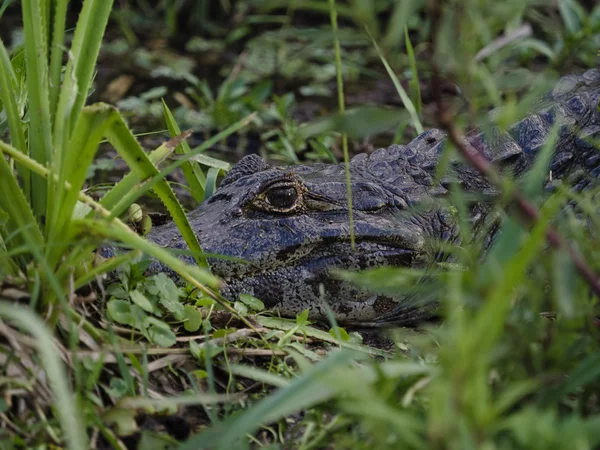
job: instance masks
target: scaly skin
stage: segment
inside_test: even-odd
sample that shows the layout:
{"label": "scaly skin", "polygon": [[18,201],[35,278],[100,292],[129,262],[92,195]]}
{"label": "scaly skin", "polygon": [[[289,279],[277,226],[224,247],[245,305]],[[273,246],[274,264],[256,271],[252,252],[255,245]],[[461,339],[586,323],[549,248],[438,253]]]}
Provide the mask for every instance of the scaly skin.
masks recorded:
{"label": "scaly skin", "polygon": [[[226,281],[222,294],[233,301],[239,293],[251,293],[284,316],[292,316],[309,307],[311,318],[320,319],[327,317],[321,301],[326,300],[340,323],[405,322],[422,313],[418,306],[419,299],[400,295],[393,297],[375,295],[336,278],[330,273],[333,268],[356,270],[387,265],[428,268],[440,257],[433,243],[458,241],[458,225],[447,203],[438,200],[448,192],[449,183],[460,183],[464,192],[497,193],[476,171],[458,160],[451,162],[448,172],[439,184],[434,182],[436,168],[445,140],[444,132],[434,129],[424,133],[405,146],[395,145],[353,158],[350,164],[354,213],[355,250],[351,249],[350,242],[344,165],[317,164],[282,167],[271,166],[255,155],[246,156],[228,174],[212,197],[188,216],[205,252],[238,258],[246,262],[209,258],[213,272]],[[465,137],[468,148],[480,152],[502,172],[518,176],[531,167],[553,124],[558,121],[561,125],[550,168],[554,182],[575,173],[575,188],[580,190],[596,182],[600,173],[600,152],[586,139],[600,136],[600,70],[594,69],[582,75],[563,77],[553,91],[541,100],[534,114],[520,121],[505,132],[493,127],[489,133],[475,132]],[[174,224],[154,228],[148,238],[165,247],[186,248]],[[471,205],[470,215],[473,223],[482,223],[488,210],[484,202]]]}

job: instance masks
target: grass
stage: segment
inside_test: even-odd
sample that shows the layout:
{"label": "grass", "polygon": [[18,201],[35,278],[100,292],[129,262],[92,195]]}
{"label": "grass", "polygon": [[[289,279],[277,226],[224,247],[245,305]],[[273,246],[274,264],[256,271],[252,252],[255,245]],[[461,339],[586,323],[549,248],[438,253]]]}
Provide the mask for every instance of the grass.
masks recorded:
{"label": "grass", "polygon": [[[474,231],[468,219],[468,196],[455,186],[448,197],[461,226],[462,244],[445,248],[454,261],[433,269],[384,268],[340,275],[382,293],[415,292],[440,302],[440,319],[415,329],[394,328],[372,346],[372,333],[312,323],[306,314],[283,320],[267,313],[261,300],[247,295],[230,304],[214,292],[220,282],[207,271],[204,255],[187,219],[172,177],[180,167],[193,205],[212,195],[229,164],[204,153],[250,124],[268,140],[261,151],[273,159],[287,160],[348,158],[351,145],[377,138],[405,142],[432,123],[433,112],[426,96],[433,61],[445,79],[456,81],[469,104],[455,106],[452,124],[459,128],[483,124],[488,110],[495,106],[500,124],[511,124],[526,114],[533,101],[563,73],[599,65],[600,7],[566,0],[553,5],[528,5],[518,1],[446,3],[436,31],[420,2],[359,1],[339,2],[298,1],[291,9],[277,1],[201,4],[187,17],[181,17],[182,2],[163,2],[165,27],[144,1],[113,2],[84,0],[74,29],[67,1],[24,0],[20,5],[0,4],[3,21],[11,11],[22,18],[25,40],[23,47],[0,46],[1,151],[0,166],[0,388],[0,448],[271,448],[424,448],[598,448],[600,441],[600,357],[597,301],[565,248],[545,245],[549,226],[578,252],[593,273],[600,273],[598,187],[579,193],[560,185],[550,196],[538,189],[547,171],[550,143],[529,175],[515,183],[500,179],[502,188],[519,189],[540,212],[532,226],[523,226],[507,207],[509,196],[499,197],[492,211],[502,220],[500,235],[481,260],[486,228]],[[196,45],[221,55],[224,48],[248,48],[224,70],[222,80],[200,80],[196,73],[161,70],[162,75],[133,85],[128,104],[140,106],[128,112],[90,99],[107,83],[95,69],[119,44],[106,42],[105,27],[138,44],[152,28],[159,38],[180,36],[179,26],[200,18],[206,34]],[[152,193],[180,228],[197,263],[191,266],[133,232],[126,221]],[[104,141],[129,167],[101,198],[94,197],[88,169],[97,162]],[[373,77],[388,80],[400,106],[344,108],[353,91],[371,91]],[[144,150],[124,115],[134,124],[165,123],[172,140]],[[256,42],[270,42],[284,36],[274,54],[284,54],[278,82],[262,72]],[[170,266],[185,282],[179,285],[164,275],[144,276],[149,261],[139,258],[143,252]],[[327,113],[304,124],[293,116],[307,101],[303,91]],[[136,69],[169,63],[125,44]],[[197,146],[186,143],[188,127],[211,129],[217,125],[220,132]],[[93,250],[107,242],[119,242],[124,251],[116,260],[103,260]],[[496,39],[530,23],[533,34],[498,47]],[[440,174],[455,154],[450,147],[441,160]],[[221,25],[229,13],[238,18],[233,30]],[[440,32],[435,49],[427,48],[434,31]],[[161,87],[159,96],[146,94]],[[328,63],[335,54],[335,71]]]}

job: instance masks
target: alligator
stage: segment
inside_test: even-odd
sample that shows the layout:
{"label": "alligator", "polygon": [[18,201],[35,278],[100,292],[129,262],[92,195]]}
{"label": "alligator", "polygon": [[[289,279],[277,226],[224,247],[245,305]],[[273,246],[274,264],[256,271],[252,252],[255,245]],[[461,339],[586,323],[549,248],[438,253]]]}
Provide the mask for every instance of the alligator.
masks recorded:
{"label": "alligator", "polygon": [[[327,319],[330,310],[341,324],[406,323],[422,316],[429,308],[410,295],[385,296],[368,291],[338,277],[333,269],[359,270],[384,266],[428,268],[445,256],[431,242],[458,243],[460,238],[458,221],[448,201],[439,201],[448,195],[453,183],[458,183],[464,192],[476,194],[479,199],[469,207],[471,221],[476,224],[484,222],[496,191],[484,177],[459,158],[450,161],[446,172],[441,178],[435,173],[447,140],[444,131],[430,128],[406,145],[394,145],[352,158],[349,164],[352,194],[355,246],[351,246],[345,165],[317,163],[284,167],[269,165],[257,155],[247,155],[230,170],[212,196],[189,214],[189,220],[205,252],[230,258],[210,257],[212,272],[225,280],[221,292],[225,298],[235,301],[242,292],[253,295],[283,316],[293,316],[308,308],[311,319]],[[530,168],[555,126],[558,135],[549,167],[548,187],[564,179],[579,190],[595,184],[600,174],[600,152],[592,140],[600,135],[600,69],[592,69],[580,75],[569,75],[560,79],[552,91],[538,101],[531,114],[504,131],[491,121],[486,131],[474,130],[465,136],[464,143],[470,151],[480,152],[499,172],[518,178]],[[153,228],[148,238],[161,246],[176,249],[187,249],[174,223]]]}

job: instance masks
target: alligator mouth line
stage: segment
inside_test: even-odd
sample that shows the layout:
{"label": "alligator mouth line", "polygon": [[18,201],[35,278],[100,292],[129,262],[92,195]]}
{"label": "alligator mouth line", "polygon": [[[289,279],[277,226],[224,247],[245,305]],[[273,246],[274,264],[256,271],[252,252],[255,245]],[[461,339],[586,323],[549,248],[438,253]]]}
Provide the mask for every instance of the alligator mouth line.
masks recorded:
{"label": "alligator mouth line", "polygon": [[386,266],[409,267],[413,265],[416,255],[415,251],[404,248],[379,244],[381,248],[365,250],[357,248],[355,252],[343,253],[327,250],[323,251],[316,255],[314,250],[296,259],[291,259],[289,263],[266,267],[255,266],[249,263],[252,269],[242,273],[228,276],[222,275],[215,269],[215,274],[228,284],[242,283],[247,279],[264,277],[272,272],[295,270],[307,271],[315,275],[326,273],[333,268],[344,270],[363,270]]}

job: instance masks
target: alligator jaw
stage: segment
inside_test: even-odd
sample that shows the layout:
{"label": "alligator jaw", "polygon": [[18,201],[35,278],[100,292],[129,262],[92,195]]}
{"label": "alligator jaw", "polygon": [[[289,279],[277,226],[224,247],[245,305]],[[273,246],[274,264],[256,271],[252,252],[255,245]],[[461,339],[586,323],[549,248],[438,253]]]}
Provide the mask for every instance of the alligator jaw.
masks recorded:
{"label": "alligator jaw", "polygon": [[[384,266],[384,265],[413,267],[416,255],[414,251],[376,243],[362,242],[358,244],[353,252],[348,242],[342,242],[319,248],[297,260],[292,264],[245,274],[244,276],[225,278],[226,283],[220,292],[227,298],[233,301],[238,299],[239,294],[246,293],[261,299],[268,308],[274,308],[283,316],[294,316],[309,308],[311,318],[327,319],[327,308],[323,305],[326,300],[340,323],[347,323],[371,321],[375,322],[377,318],[398,308],[398,303],[404,300],[400,297],[394,298],[375,294],[336,277],[333,271],[341,269],[354,271]],[[219,276],[219,270],[214,270],[215,274]]]}

